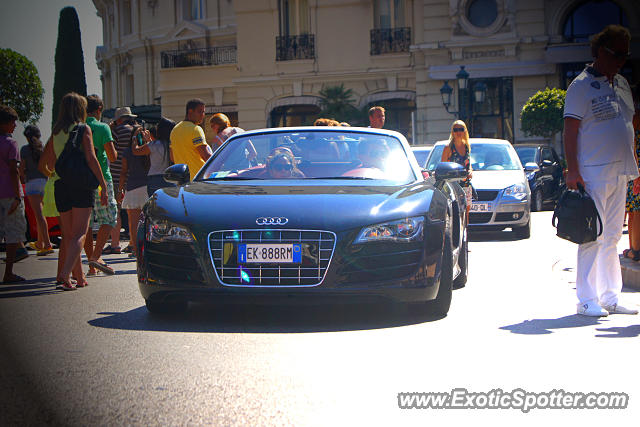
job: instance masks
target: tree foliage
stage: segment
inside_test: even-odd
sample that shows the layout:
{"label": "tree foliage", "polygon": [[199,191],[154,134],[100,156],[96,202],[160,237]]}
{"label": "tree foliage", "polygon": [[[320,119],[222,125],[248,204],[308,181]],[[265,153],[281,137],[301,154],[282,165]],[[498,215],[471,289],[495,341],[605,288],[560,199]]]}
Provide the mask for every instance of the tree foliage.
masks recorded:
{"label": "tree foliage", "polygon": [[523,107],[520,117],[522,131],[528,136],[539,136],[547,138],[563,130],[563,113],[565,101],[566,91],[555,88],[546,88],[539,91],[530,98]]}
{"label": "tree foliage", "polygon": [[87,89],[84,64],[84,58],[81,41],[80,25],[77,13],[75,7],[65,7],[60,11],[57,42],[55,54],[55,73],[53,91],[53,103],[52,126],[57,120],[59,105],[61,98],[66,94],[70,92],[75,92],[83,96],[87,96]]}
{"label": "tree foliage", "polygon": [[15,109],[21,122],[25,122],[35,123],[39,119],[43,109],[43,102],[44,90],[35,65],[26,57],[10,49],[0,49],[0,104],[8,105]]}
{"label": "tree foliage", "polygon": [[346,121],[353,125],[353,121],[360,122],[360,113],[354,105],[353,91],[345,88],[343,83],[338,86],[326,86],[321,89],[319,93],[322,98],[320,102],[321,111],[320,115],[321,117],[333,119],[341,122]]}

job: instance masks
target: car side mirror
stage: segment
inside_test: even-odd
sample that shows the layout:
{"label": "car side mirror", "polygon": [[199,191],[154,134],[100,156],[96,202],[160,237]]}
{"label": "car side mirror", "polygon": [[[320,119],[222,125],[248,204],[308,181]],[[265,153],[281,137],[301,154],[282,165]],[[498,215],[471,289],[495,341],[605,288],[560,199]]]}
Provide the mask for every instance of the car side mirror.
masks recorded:
{"label": "car side mirror", "polygon": [[546,159],[542,161],[542,166],[548,167],[546,166],[552,166],[553,164],[553,162],[547,159]]}
{"label": "car side mirror", "polygon": [[459,180],[463,180],[467,178],[468,174],[465,168],[457,163],[451,162],[439,162],[433,172],[436,182],[442,181]]}
{"label": "car side mirror", "polygon": [[524,167],[524,171],[527,173],[538,172],[540,169],[538,165],[534,162],[527,162]]}
{"label": "car side mirror", "polygon": [[190,172],[188,166],[185,164],[175,164],[165,169],[164,174],[163,173],[165,181],[178,185],[182,185],[190,181]]}

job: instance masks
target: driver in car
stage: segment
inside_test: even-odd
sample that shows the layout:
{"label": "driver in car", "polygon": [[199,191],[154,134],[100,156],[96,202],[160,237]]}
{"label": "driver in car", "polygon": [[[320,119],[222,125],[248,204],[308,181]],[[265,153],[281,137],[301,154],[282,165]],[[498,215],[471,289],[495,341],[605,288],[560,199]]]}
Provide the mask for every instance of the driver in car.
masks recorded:
{"label": "driver in car", "polygon": [[385,163],[389,155],[390,151],[389,147],[384,139],[365,139],[359,143],[358,150],[358,155],[360,163],[356,168],[346,172],[343,176],[363,177],[377,179],[385,179],[384,169]]}

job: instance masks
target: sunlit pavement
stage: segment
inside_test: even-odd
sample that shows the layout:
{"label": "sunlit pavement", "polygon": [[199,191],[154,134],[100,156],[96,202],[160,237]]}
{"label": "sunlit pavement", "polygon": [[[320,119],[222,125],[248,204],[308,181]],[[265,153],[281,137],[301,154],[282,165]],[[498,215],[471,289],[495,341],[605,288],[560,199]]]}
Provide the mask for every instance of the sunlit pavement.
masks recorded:
{"label": "sunlit pavement", "polygon": [[[137,290],[134,263],[124,255],[105,255],[119,274],[90,279],[90,287],[72,292],[56,291],[54,283],[56,256],[32,257],[16,265],[16,273],[33,279],[25,284],[0,287],[0,424],[123,425],[458,425],[471,422],[498,425],[557,425],[561,422],[599,424],[640,419],[640,390],[636,360],[640,350],[640,316],[615,315],[598,319],[575,315],[575,245],[556,238],[551,224],[551,212],[534,213],[531,239],[515,241],[508,232],[471,234],[470,277],[467,287],[455,291],[449,316],[410,315],[400,307],[385,305],[318,307],[222,307],[210,304],[193,304],[185,315],[150,317]],[[575,410],[535,409],[526,414],[516,409],[494,410],[398,409],[397,392],[449,392],[456,387],[481,392],[521,388],[535,393],[561,389],[570,392],[626,392],[630,397],[627,410]],[[622,301],[636,308],[640,303],[640,293],[625,287]],[[619,251],[628,245],[624,234]]]}

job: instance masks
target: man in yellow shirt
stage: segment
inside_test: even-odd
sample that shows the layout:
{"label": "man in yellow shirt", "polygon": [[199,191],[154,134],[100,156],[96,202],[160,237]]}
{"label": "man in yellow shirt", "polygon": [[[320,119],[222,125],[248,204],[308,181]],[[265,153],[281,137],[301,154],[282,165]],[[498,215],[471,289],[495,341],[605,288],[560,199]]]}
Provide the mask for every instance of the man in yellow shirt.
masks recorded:
{"label": "man in yellow shirt", "polygon": [[200,125],[203,121],[205,116],[205,103],[200,99],[190,99],[186,105],[186,114],[185,119],[177,124],[172,131],[170,135],[170,145],[173,162],[177,164],[184,163],[189,167],[191,181],[196,174],[212,154],[211,148],[207,145],[204,132]]}

